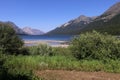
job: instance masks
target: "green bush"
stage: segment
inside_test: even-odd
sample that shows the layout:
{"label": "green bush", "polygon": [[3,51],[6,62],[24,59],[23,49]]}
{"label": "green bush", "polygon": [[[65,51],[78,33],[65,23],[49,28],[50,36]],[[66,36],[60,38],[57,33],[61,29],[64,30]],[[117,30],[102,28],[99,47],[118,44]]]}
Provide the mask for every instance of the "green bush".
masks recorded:
{"label": "green bush", "polygon": [[65,56],[72,56],[70,51],[69,48],[59,47],[53,47],[52,50],[52,54],[55,56],[60,56],[58,55]]}
{"label": "green bush", "polygon": [[19,52],[19,47],[20,49],[23,45],[23,41],[16,35],[16,33],[12,27],[12,26],[2,23],[0,23],[0,52],[6,53],[7,55],[7,53],[11,54],[15,54]]}
{"label": "green bush", "polygon": [[52,55],[52,47],[49,46],[45,44],[40,44],[37,46],[33,46],[29,47],[29,53],[32,55],[36,55],[47,56],[50,55],[48,56]]}
{"label": "green bush", "polygon": [[71,42],[70,48],[72,52],[73,55],[78,59],[92,59],[105,60],[109,58],[110,59],[116,59],[120,58],[120,40],[113,36],[109,35],[105,33],[103,34],[98,33],[100,32],[92,31],[94,32],[89,33],[91,32],[84,33],[86,34],[82,34],[79,36],[74,38]]}
{"label": "green bush", "polygon": [[19,54],[26,55],[30,55],[29,48],[25,46],[21,47],[19,50]]}

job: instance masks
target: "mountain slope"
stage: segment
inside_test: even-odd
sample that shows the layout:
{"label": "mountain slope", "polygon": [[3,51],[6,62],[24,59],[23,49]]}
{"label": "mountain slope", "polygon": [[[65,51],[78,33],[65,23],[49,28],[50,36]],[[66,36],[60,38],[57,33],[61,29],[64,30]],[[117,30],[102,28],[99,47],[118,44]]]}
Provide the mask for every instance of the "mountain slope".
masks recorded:
{"label": "mountain slope", "polygon": [[22,29],[25,33],[25,34],[32,35],[41,35],[45,33],[41,31],[36,29],[31,29],[30,27],[26,27]]}
{"label": "mountain slope", "polygon": [[84,32],[89,31],[95,30],[101,32],[106,32],[110,34],[117,35],[119,35],[120,33],[120,14],[117,15],[113,17],[113,18],[106,22],[104,22],[104,20],[95,21],[86,26],[85,28],[80,30],[79,33],[79,34]]}
{"label": "mountain slope", "polygon": [[90,23],[90,22],[96,18],[97,17],[87,17],[83,15],[82,15],[77,18],[73,20],[71,20],[68,22],[64,24],[59,27],[58,27],[55,29],[47,33],[48,35],[52,35],[63,34],[75,34],[80,30],[83,28],[84,28],[85,25]]}
{"label": "mountain slope", "polygon": [[100,16],[95,20],[106,20],[106,21],[111,19],[115,16],[119,14],[120,14],[120,2],[117,3],[112,6]]}
{"label": "mountain slope", "polygon": [[86,26],[85,28],[80,30],[79,33],[88,31],[95,30],[102,32],[107,32],[107,33],[116,35],[120,34],[120,2],[117,3],[111,7],[104,13],[100,16],[95,19],[94,21],[87,25]]}
{"label": "mountain slope", "polygon": [[61,26],[47,33],[48,34],[50,35],[51,33],[52,35],[55,34],[53,35],[58,34],[79,34],[87,31],[96,30],[102,32],[107,32],[111,34],[120,34],[120,28],[119,30],[120,26],[120,2],[117,3],[112,6],[106,11],[101,15],[95,18],[93,18],[82,16],[82,18],[80,17],[76,19],[72,20],[65,24],[64,24]]}

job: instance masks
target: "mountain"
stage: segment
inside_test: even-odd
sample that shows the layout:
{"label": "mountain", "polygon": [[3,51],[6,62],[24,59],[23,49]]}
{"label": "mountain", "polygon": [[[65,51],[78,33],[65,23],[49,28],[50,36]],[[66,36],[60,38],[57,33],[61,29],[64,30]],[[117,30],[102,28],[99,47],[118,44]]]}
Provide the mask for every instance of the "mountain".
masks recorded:
{"label": "mountain", "polygon": [[21,30],[23,29],[20,29],[17,25],[10,21],[4,22],[0,21],[0,23],[7,24],[11,26],[12,26],[12,27],[16,32],[18,34],[26,34]]}
{"label": "mountain", "polygon": [[117,15],[113,17],[113,18],[106,22],[104,22],[104,20],[95,21],[91,23],[84,28],[79,31],[79,34],[84,32],[89,31],[95,30],[101,32],[106,32],[110,34],[116,35],[120,35],[120,14]]}
{"label": "mountain", "polygon": [[97,17],[89,17],[82,15],[77,18],[72,20],[71,20],[68,22],[64,24],[59,27],[58,27],[55,29],[47,33],[47,35],[61,34],[75,34],[80,30],[83,28],[84,28],[84,26],[90,23],[91,21],[92,23],[92,19],[93,20]]}
{"label": "mountain", "polygon": [[41,31],[36,29],[32,29],[28,27],[22,28],[24,29],[19,28],[16,24],[10,21],[8,21],[4,22],[0,21],[1,24],[6,24],[11,26],[16,32],[18,34],[31,35],[40,35],[44,33],[44,32]]}
{"label": "mountain", "polygon": [[36,29],[31,29],[30,27],[26,27],[22,29],[25,34],[32,35],[41,35],[45,33],[41,31]]}
{"label": "mountain", "polygon": [[83,16],[83,15],[77,18],[66,23],[59,27],[58,27],[55,29],[47,33],[47,35],[63,34],[78,34],[88,31],[96,30],[102,32],[107,32],[111,34],[120,34],[120,2],[117,3],[112,6],[106,11],[101,15],[97,17],[89,17]]}
{"label": "mountain", "polygon": [[100,16],[95,20],[102,20],[106,21],[111,19],[115,16],[119,14],[120,14],[120,2],[117,3],[112,6]]}
{"label": "mountain", "polygon": [[98,17],[92,22],[84,27],[84,29],[82,29],[78,32],[80,33],[88,31],[92,31],[93,29],[100,32],[106,32],[110,34],[117,35],[119,35],[120,33],[120,2],[116,3],[116,4],[112,6],[106,11],[101,15]]}

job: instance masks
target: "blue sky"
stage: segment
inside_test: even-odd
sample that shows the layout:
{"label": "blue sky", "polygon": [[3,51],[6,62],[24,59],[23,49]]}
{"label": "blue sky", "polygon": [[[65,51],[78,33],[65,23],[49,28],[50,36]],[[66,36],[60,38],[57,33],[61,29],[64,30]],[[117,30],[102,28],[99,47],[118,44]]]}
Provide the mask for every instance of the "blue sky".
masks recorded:
{"label": "blue sky", "polygon": [[76,18],[81,15],[92,16],[97,16],[101,14],[105,11],[111,6],[120,0],[0,0],[0,21],[11,21],[13,22],[21,28],[25,27],[26,26],[33,27],[31,28],[39,29],[45,32],[49,31],[72,19]]}

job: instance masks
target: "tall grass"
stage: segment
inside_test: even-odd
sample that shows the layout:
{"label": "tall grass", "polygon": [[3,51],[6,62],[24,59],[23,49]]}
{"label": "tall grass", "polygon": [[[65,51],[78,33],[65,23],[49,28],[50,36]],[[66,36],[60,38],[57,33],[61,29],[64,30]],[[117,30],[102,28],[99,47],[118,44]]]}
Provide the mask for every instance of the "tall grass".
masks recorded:
{"label": "tall grass", "polygon": [[34,46],[28,47],[29,53],[31,55],[39,55],[43,56],[46,55],[50,55],[48,56],[52,55],[52,47],[47,45],[48,44],[39,44],[38,46]]}
{"label": "tall grass", "polygon": [[78,60],[72,57],[60,56],[50,56],[52,57],[48,56],[16,56],[18,57],[10,56],[12,57],[8,59],[4,65],[4,66],[9,67],[9,72],[14,73],[18,73],[27,74],[27,71],[38,70],[53,69],[51,70],[55,69],[55,70],[57,69],[60,70],[58,69],[62,70],[60,69],[65,70],[70,70],[85,71],[98,71],[113,72],[120,72],[120,60],[110,60],[106,61],[98,60]]}
{"label": "tall grass", "polygon": [[[39,78],[33,74],[32,68],[31,70],[30,68],[26,69],[28,68],[24,69],[24,67],[22,67],[23,63],[22,65],[23,62],[21,57],[21,59],[16,56],[7,55],[3,54],[0,53],[0,80],[39,80]],[[9,62],[8,63],[9,60],[13,60]],[[16,59],[13,59],[14,58]]]}
{"label": "tall grass", "polygon": [[53,56],[57,55],[60,56],[58,55],[67,56],[71,56],[72,54],[70,52],[69,48],[57,47],[52,47],[46,44],[38,44],[40,45],[36,46],[27,47],[28,51],[30,55],[34,55],[47,56]]}

